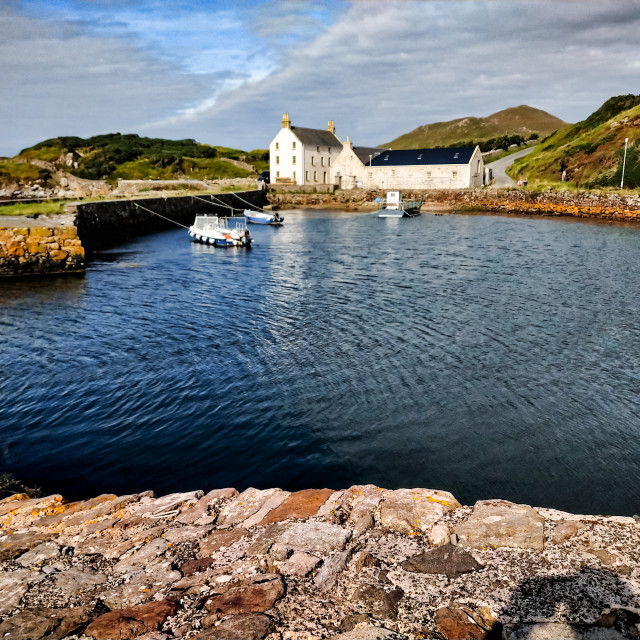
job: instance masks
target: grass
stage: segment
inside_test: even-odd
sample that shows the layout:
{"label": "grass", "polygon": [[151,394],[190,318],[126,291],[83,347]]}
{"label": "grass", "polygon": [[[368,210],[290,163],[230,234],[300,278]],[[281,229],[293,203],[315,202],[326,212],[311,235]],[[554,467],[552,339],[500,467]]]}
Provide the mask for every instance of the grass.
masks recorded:
{"label": "grass", "polygon": [[19,216],[36,214],[58,214],[63,212],[64,205],[70,201],[44,201],[46,202],[34,203],[17,203],[12,205],[0,206],[0,218],[3,216]]}
{"label": "grass", "polygon": [[[640,149],[637,128],[634,124],[640,117],[640,104],[590,128],[584,128],[584,122],[565,128],[542,142],[531,154],[514,162],[507,172],[514,179],[527,176],[530,182],[540,181],[566,185],[572,183],[582,188],[616,187],[620,183],[622,159],[625,137],[629,137],[629,144],[625,174],[625,183],[632,187],[640,187],[640,165],[637,154]],[[561,183],[562,170],[566,170],[567,182]]]}

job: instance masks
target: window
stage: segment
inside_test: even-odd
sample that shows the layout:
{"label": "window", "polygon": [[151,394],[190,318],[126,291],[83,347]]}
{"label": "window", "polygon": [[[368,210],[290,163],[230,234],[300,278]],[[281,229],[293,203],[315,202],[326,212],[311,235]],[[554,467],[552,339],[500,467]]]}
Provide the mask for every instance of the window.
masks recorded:
{"label": "window", "polygon": [[279,178],[280,177],[280,173],[278,170],[276,173],[276,178]]}
{"label": "window", "polygon": [[431,180],[432,176],[432,172],[431,171],[427,171],[426,176],[428,180]]}
{"label": "window", "polygon": [[314,171],[314,181],[317,182],[317,171]]}
{"label": "window", "polygon": [[454,155],[454,159],[458,159],[459,158],[459,154],[457,151]]}
{"label": "window", "polygon": [[315,164],[315,158],[313,155],[311,158],[311,165],[314,166]]}
{"label": "window", "polygon": [[317,151],[319,154],[320,150],[320,148],[318,145],[317,147]]}
{"label": "window", "polygon": [[394,170],[393,168],[391,172],[392,176],[395,176],[396,174],[395,168]]}
{"label": "window", "polygon": [[296,143],[294,140],[292,143],[292,149],[295,150],[296,148]]}
{"label": "window", "polygon": [[293,175],[293,180],[295,183],[296,179],[296,173],[294,170]]}
{"label": "window", "polygon": [[455,169],[452,173],[452,178],[455,179],[457,178],[458,173]]}
{"label": "window", "polygon": [[331,164],[331,158],[328,158],[328,165],[330,168]]}
{"label": "window", "polygon": [[275,145],[275,149],[278,150],[279,150],[279,142],[276,142]]}
{"label": "window", "polygon": [[279,156],[276,156],[276,165],[278,165],[280,161]]}
{"label": "window", "polygon": [[373,174],[371,173],[373,172],[368,172],[368,176],[371,180]]}
{"label": "window", "polygon": [[305,171],[305,182],[308,182],[309,180],[309,171]]}
{"label": "window", "polygon": [[324,164],[325,159],[323,155],[320,159],[321,161],[321,166],[324,166],[325,162]]}
{"label": "window", "polygon": [[422,152],[421,154],[418,155],[417,160],[422,160],[423,156]]}
{"label": "window", "polygon": [[323,172],[323,183],[326,184],[327,182],[327,172],[325,172],[327,171]]}
{"label": "window", "polygon": [[292,159],[292,164],[295,165],[296,163],[296,156],[293,156]]}

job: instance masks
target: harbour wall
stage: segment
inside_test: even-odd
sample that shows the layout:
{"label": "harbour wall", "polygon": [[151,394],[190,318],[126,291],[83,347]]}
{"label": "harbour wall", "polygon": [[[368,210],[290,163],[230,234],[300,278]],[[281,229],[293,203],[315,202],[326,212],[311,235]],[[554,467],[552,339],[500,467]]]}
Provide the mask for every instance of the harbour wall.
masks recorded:
{"label": "harbour wall", "polygon": [[371,484],[339,490],[311,489],[292,493],[278,489],[218,489],[156,496],[150,491],[122,496],[106,494],[81,502],[67,502],[59,495],[31,499],[22,493],[0,500],[0,637],[10,640],[70,639],[219,640],[415,640],[428,638],[444,640],[631,640],[640,636],[640,518],[579,515],[498,500],[484,500],[463,507],[450,492],[420,488],[388,490]]}
{"label": "harbour wall", "polygon": [[67,273],[83,271],[85,267],[85,251],[79,238],[76,227],[72,226],[51,227],[47,226],[37,226],[33,227],[0,227],[0,277]]}
{"label": "harbour wall", "polygon": [[210,195],[163,197],[151,197],[78,203],[67,205],[65,212],[74,216],[79,236],[85,249],[90,252],[116,245],[134,237],[175,227],[175,222],[189,227],[193,222],[196,215],[204,213],[223,216],[241,215],[247,204],[260,207],[267,203],[263,190],[254,190]]}
{"label": "harbour wall", "polygon": [[[445,208],[454,212],[488,211],[500,213],[553,216],[568,216],[617,221],[640,222],[640,195],[597,194],[589,192],[563,191],[533,192],[523,188],[503,189],[484,188],[464,190],[403,190],[404,199],[423,199],[423,211],[432,208]],[[376,208],[375,197],[385,198],[386,191],[369,189],[338,191],[334,194],[310,194],[275,192],[269,191],[268,197],[271,204],[278,207],[337,207],[355,210],[370,210]]]}

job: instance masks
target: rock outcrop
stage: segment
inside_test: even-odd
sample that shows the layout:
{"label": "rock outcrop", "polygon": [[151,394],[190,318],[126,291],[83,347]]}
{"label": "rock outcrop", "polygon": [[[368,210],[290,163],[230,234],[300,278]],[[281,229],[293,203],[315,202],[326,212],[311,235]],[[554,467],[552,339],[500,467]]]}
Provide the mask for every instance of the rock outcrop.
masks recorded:
{"label": "rock outcrop", "polygon": [[291,493],[275,489],[227,489],[173,494],[157,498],[151,491],[127,496],[103,495],[82,502],[66,502],[59,494],[34,500],[20,493],[0,501],[0,638],[8,640],[137,638],[141,640],[196,639],[306,640],[335,637],[350,640],[440,638],[449,640],[466,639],[585,638],[617,640],[640,638],[640,523],[638,518],[582,516],[493,500],[462,507],[450,493],[420,489],[389,491],[368,484],[340,491],[312,490]]}
{"label": "rock outcrop", "polygon": [[[406,200],[423,199],[423,211],[448,209],[453,212],[491,212],[511,214],[554,216],[564,216],[634,222],[640,222],[640,195],[600,194],[587,191],[549,191],[538,193],[521,188],[507,189],[427,190],[403,190]],[[285,208],[310,207],[337,208],[351,210],[371,210],[377,208],[375,197],[385,197],[386,192],[372,189],[338,190],[335,194],[297,194],[270,190],[268,196],[270,203],[275,207]]]}
{"label": "rock outcrop", "polygon": [[0,227],[0,277],[7,276],[37,275],[83,271],[85,267],[85,252],[74,226],[49,227],[43,226],[33,226],[31,227]]}

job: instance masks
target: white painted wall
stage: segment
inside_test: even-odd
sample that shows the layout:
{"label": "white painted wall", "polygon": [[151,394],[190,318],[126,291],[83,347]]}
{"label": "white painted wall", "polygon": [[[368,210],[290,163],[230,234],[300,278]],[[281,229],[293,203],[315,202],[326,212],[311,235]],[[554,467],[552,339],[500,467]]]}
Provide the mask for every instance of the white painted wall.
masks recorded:
{"label": "white painted wall", "polygon": [[281,128],[271,143],[269,148],[270,154],[270,178],[272,183],[277,183],[278,177],[287,178],[298,184],[302,184],[303,164],[302,160],[304,152],[303,146],[290,128]]}
{"label": "white painted wall", "polygon": [[334,161],[338,156],[342,148],[338,146],[315,146],[303,145],[297,137],[294,130],[287,128],[281,128],[269,146],[271,182],[275,184],[279,179],[288,179],[297,185],[309,185],[330,184],[332,180],[331,173]]}
{"label": "white painted wall", "polygon": [[482,186],[482,179],[484,168],[482,156],[477,146],[468,164],[442,165],[378,166],[365,167],[363,185],[368,188],[387,189],[460,189]]}
{"label": "white painted wall", "polygon": [[364,165],[353,150],[353,145],[348,139],[344,144],[342,150],[333,163],[331,175],[331,182],[342,189],[351,189],[357,187],[357,181],[364,181]]}

